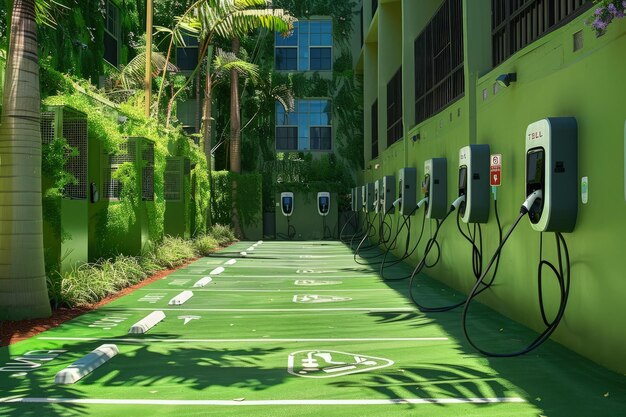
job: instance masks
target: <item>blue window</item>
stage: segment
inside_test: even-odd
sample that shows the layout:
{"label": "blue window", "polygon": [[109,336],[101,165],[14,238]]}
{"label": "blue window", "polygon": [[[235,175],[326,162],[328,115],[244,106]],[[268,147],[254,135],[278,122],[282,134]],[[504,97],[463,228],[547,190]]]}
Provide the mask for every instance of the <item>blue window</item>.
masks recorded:
{"label": "blue window", "polygon": [[313,150],[328,151],[332,150],[332,128],[331,123],[332,109],[330,100],[316,99],[299,99],[295,101],[294,111],[287,113],[280,103],[276,101],[276,150],[281,151],[306,151]]}
{"label": "blue window", "polygon": [[275,66],[276,70],[297,70],[297,48],[276,48],[275,62]]}
{"label": "blue window", "polygon": [[292,71],[325,71],[332,70],[332,47],[333,43],[332,32],[332,23],[330,19],[324,20],[298,21],[294,23],[294,30],[292,35],[288,37],[284,37],[280,34],[275,34],[275,66],[276,70]]}

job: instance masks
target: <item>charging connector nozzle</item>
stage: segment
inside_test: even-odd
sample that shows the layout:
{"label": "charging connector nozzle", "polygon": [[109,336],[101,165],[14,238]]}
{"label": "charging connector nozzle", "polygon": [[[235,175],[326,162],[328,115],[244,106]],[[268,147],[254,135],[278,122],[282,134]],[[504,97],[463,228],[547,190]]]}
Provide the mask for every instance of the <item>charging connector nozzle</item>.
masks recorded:
{"label": "charging connector nozzle", "polygon": [[520,209],[521,214],[527,214],[530,209],[533,205],[537,199],[541,199],[542,197],[542,190],[540,189],[535,191],[527,197],[527,198]]}
{"label": "charging connector nozzle", "polygon": [[465,201],[465,195],[461,195],[454,201],[450,207],[450,211],[453,211],[458,209],[461,204]]}
{"label": "charging connector nozzle", "polygon": [[425,197],[417,203],[417,209],[421,208],[424,205],[428,203],[429,199],[428,197]]}

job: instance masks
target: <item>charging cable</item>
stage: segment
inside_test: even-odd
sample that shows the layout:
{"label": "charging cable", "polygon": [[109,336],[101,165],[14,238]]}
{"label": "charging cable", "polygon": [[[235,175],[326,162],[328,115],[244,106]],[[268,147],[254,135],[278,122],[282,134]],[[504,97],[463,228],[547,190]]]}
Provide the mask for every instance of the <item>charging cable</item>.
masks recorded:
{"label": "charging cable", "polygon": [[[541,333],[526,347],[516,351],[507,353],[498,353],[489,351],[480,347],[470,338],[467,327],[467,318],[471,302],[480,293],[482,283],[499,256],[507,241],[521,220],[529,211],[536,200],[542,198],[542,190],[537,190],[528,197],[520,209],[520,213],[505,235],[482,275],[473,287],[468,297],[463,310],[462,317],[463,332],[468,342],[478,351],[484,355],[494,357],[511,357],[523,355],[533,350],[546,341],[557,328],[564,315],[569,295],[571,279],[570,274],[571,264],[566,241],[561,233],[555,231],[555,237],[558,260],[558,267],[543,259],[543,238],[540,234],[540,260],[538,266],[539,300],[541,313],[546,329]],[[547,265],[555,274],[560,287],[560,300],[558,310],[553,320],[548,320],[544,308],[542,285],[542,268]]]}
{"label": "charging cable", "polygon": [[[427,263],[426,259],[435,244],[439,248],[437,241],[438,234],[442,226],[450,215],[459,208],[461,204],[465,201],[465,195],[460,195],[452,204],[448,212],[440,222],[438,222],[437,227],[433,235],[427,243],[422,259],[414,269],[409,280],[409,294],[412,301],[418,308],[421,312],[439,312],[448,311],[459,306],[463,305],[465,301],[456,304],[452,306],[438,307],[433,308],[425,306],[419,303],[413,293],[413,283],[417,275],[422,271],[425,266],[430,267]],[[436,261],[432,266],[436,264],[440,256],[440,251]]]}

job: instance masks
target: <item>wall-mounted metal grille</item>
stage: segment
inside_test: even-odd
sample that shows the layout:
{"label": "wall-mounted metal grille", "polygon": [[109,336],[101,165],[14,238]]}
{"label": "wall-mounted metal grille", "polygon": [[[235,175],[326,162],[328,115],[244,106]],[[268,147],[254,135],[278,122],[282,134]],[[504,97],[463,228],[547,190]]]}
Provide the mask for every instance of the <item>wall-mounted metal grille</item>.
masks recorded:
{"label": "wall-mounted metal grille", "polygon": [[[73,199],[87,199],[88,177],[88,172],[87,168],[88,160],[88,137],[87,120],[85,115],[66,107],[59,107],[54,111],[43,112],[41,116],[41,135],[43,144],[50,144],[58,137],[64,137],[68,145],[77,150],[77,155],[71,157],[68,150],[66,154],[64,169],[65,172],[72,175],[76,180],[76,184],[68,184],[63,191],[63,197]],[[61,121],[60,122],[62,132],[58,132],[57,121]],[[57,111],[61,117],[57,120]]]}
{"label": "wall-mounted metal grille", "polygon": [[464,95],[464,69],[462,0],[446,0],[425,28],[415,40],[415,120],[417,124],[437,113]]}
{"label": "wall-mounted metal grille", "polygon": [[66,158],[65,171],[73,175],[76,180],[76,184],[69,184],[65,187],[64,196],[74,199],[86,199],[88,187],[88,132],[87,119],[83,114],[72,111],[68,108],[64,108],[63,113],[63,136],[71,147],[76,148],[79,154]]}
{"label": "wall-mounted metal grille", "polygon": [[403,134],[402,111],[402,67],[400,67],[387,85],[387,146],[389,146],[402,138]]}
{"label": "wall-mounted metal grille", "polygon": [[164,176],[164,197],[166,201],[180,201],[182,196],[182,182],[183,164],[181,158],[167,158]]}
{"label": "wall-mounted metal grille", "polygon": [[126,143],[121,144],[119,153],[113,155],[109,155],[109,164],[105,167],[105,171],[103,172],[104,184],[103,194],[105,199],[119,199],[121,194],[121,182],[113,177],[115,173],[121,165],[127,162],[135,163],[136,159],[136,143],[134,139],[129,139]]}
{"label": "wall-mounted metal grille", "polygon": [[142,176],[142,199],[148,201],[154,201],[154,143],[150,141],[144,140],[142,142],[142,157],[143,161]]}
{"label": "wall-mounted metal grille", "polygon": [[558,27],[570,21],[592,6],[592,0],[492,0],[492,52],[494,68],[516,52]]}
{"label": "wall-mounted metal grille", "polygon": [[40,121],[42,142],[44,144],[50,144],[55,138],[55,112],[43,112],[41,115],[41,123]]}
{"label": "wall-mounted metal grille", "polygon": [[379,154],[378,147],[379,136],[378,131],[378,99],[372,104],[371,111],[371,129],[372,143],[371,147],[372,159],[376,158]]}

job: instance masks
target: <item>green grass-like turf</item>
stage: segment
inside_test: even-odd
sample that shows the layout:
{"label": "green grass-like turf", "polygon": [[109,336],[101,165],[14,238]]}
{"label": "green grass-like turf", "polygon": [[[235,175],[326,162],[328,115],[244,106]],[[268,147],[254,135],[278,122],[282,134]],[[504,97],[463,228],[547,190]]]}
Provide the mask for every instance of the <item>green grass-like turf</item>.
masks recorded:
{"label": "green grass-like turf", "polygon": [[[16,358],[36,350],[67,350],[50,361],[32,361],[42,365],[17,376],[18,371],[0,372],[0,398],[59,398],[81,400],[235,400],[232,405],[80,404],[14,403],[0,402],[0,415],[15,416],[207,416],[395,416],[402,415],[443,416],[622,416],[626,409],[626,378],[608,371],[550,341],[524,358],[495,359],[478,356],[465,342],[459,324],[459,312],[424,315],[413,308],[407,297],[407,282],[382,282],[376,268],[354,263],[350,248],[338,242],[265,242],[242,259],[239,254],[254,242],[241,242],[209,258],[203,258],[161,280],[101,308],[29,340],[0,349],[0,366],[19,363]],[[287,369],[289,354],[306,350],[326,350],[387,359],[394,364],[379,369],[329,378],[303,378],[290,374]],[[493,349],[510,350],[533,337],[533,332],[477,304],[472,315],[477,341]],[[488,404],[292,405],[245,406],[251,401],[511,398],[521,397],[525,402]],[[72,386],[54,385],[54,374],[103,343],[116,343],[121,353]],[[420,282],[420,293],[435,305],[460,299],[461,295],[424,277]],[[167,318],[145,335],[127,335],[130,326],[154,310],[164,310]],[[238,260],[204,288],[191,289],[195,282],[231,258]],[[293,303],[294,295],[312,295],[351,298],[331,303]],[[194,297],[182,306],[167,306],[168,301],[182,290],[194,290]],[[402,263],[385,273],[389,276],[404,276],[411,269]],[[308,286],[296,285],[297,280],[333,281],[333,285]],[[411,340],[418,338],[441,338],[436,340]],[[308,370],[314,375],[328,375]],[[184,324],[185,317],[195,316]]]}

